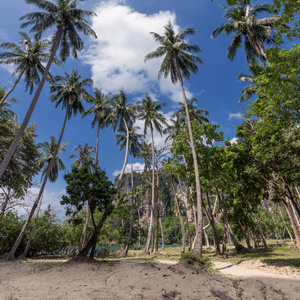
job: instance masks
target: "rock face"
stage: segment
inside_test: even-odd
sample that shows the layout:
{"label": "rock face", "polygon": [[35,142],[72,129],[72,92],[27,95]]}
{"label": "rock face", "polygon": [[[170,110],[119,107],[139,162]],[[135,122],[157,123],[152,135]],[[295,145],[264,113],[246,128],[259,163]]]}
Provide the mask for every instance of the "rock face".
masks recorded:
{"label": "rock face", "polygon": [[[139,204],[140,224],[143,228],[147,228],[148,226],[151,213],[151,183],[147,174],[143,173],[134,172],[134,178],[133,182],[134,188],[140,188],[138,200]],[[173,191],[171,191],[171,185],[170,180],[168,176],[164,174],[160,174],[159,181],[159,206],[160,216],[163,221],[165,219],[166,213],[170,211],[172,206],[174,202],[174,198]],[[186,210],[189,222],[194,222],[194,215],[192,207],[188,203],[188,191],[186,186],[184,182],[179,183],[174,183],[174,187],[176,195],[182,202],[181,203],[182,214],[185,215]],[[131,194],[131,174],[124,174],[120,184],[119,189],[123,190],[127,194]],[[154,210],[154,215],[156,218],[156,213]]]}

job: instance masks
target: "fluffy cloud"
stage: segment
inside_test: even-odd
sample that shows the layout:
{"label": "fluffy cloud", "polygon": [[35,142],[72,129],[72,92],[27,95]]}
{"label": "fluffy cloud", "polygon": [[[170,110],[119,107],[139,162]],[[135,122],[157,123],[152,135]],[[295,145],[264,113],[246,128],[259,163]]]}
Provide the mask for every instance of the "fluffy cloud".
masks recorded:
{"label": "fluffy cloud", "polygon": [[[142,172],[144,169],[144,164],[142,164],[138,162],[133,164],[133,170],[137,172]],[[125,173],[131,173],[131,164],[127,164],[125,170],[124,174]],[[116,170],[113,172],[113,176],[116,176],[121,173],[121,170]]]}
{"label": "fluffy cloud", "polygon": [[242,113],[229,113],[229,115],[228,119],[231,120],[232,118],[241,119],[239,120],[243,119],[243,117]]}
{"label": "fluffy cloud", "polygon": [[[106,1],[99,4],[94,10],[98,16],[92,19],[92,27],[97,34],[98,38],[83,55],[83,60],[86,64],[91,65],[92,77],[95,86],[114,93],[123,87],[127,93],[140,93],[151,92],[156,94],[159,92],[169,96],[174,101],[180,101],[182,98],[179,85],[173,85],[169,79],[162,78],[157,82],[157,75],[161,63],[161,59],[154,59],[150,61],[144,62],[144,56],[156,49],[158,45],[150,34],[150,32],[164,33],[164,27],[169,20],[174,24],[176,18],[175,14],[168,11],[161,11],[152,15],[142,14],[125,5],[117,1]],[[179,30],[178,26],[174,25],[175,30]],[[192,95],[188,92],[189,97]]]}

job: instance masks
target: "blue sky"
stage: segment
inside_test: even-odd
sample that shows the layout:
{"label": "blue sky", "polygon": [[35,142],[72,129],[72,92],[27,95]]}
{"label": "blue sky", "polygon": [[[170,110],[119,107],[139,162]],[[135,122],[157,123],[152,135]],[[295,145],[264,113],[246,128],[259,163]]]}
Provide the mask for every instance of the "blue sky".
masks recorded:
{"label": "blue sky", "polygon": [[[144,93],[149,93],[153,98],[168,103],[163,112],[168,117],[178,109],[177,101],[182,101],[179,85],[172,85],[170,79],[157,81],[157,76],[160,60],[154,60],[144,63],[144,56],[155,49],[157,45],[150,34],[150,30],[162,34],[166,24],[170,19],[177,30],[192,27],[198,31],[188,42],[199,45],[202,51],[199,55],[205,64],[199,66],[199,72],[184,83],[189,97],[199,99],[198,108],[209,110],[211,123],[220,125],[220,131],[224,132],[224,138],[234,139],[235,126],[241,122],[236,116],[242,112],[243,108],[238,102],[240,90],[245,86],[236,79],[240,72],[248,73],[242,47],[238,52],[234,61],[228,61],[226,50],[233,36],[220,35],[215,41],[210,38],[211,32],[223,22],[223,10],[218,4],[227,5],[225,1],[193,0],[155,0],[99,1],[91,0],[80,3],[81,8],[96,12],[98,16],[91,19],[91,25],[98,35],[98,40],[84,37],[85,47],[77,60],[70,58],[62,68],[51,67],[51,75],[61,75],[74,69],[79,71],[83,77],[91,77],[94,81],[94,87],[101,88],[108,93],[116,93],[123,88],[130,102],[134,103],[143,97]],[[65,112],[60,107],[55,109],[54,104],[49,101],[49,87],[46,83],[31,120],[37,125],[37,142],[47,141],[52,134],[58,139],[62,125]],[[0,22],[0,41],[19,42],[20,22],[18,18],[29,12],[38,11],[34,6],[25,4],[24,0],[1,0]],[[68,158],[73,152],[74,146],[88,144],[94,147],[96,142],[96,129],[91,128],[91,116],[83,119],[78,115],[67,122],[63,140],[70,143],[62,157],[68,170],[72,162]],[[100,149],[99,154],[100,166],[105,170],[112,181],[117,170],[121,170],[125,152],[120,152],[114,138],[115,134],[109,128],[100,132]],[[62,214],[62,209],[58,203],[65,186],[62,173],[55,184],[48,183],[46,187],[46,199],[45,204],[50,203]],[[21,99],[21,103],[15,104],[12,109],[18,114],[18,119],[21,123],[32,98],[25,90],[22,79],[11,96]],[[7,67],[0,66],[1,86],[9,89],[15,80],[12,76],[13,66]],[[142,160],[135,160],[137,169],[142,167]],[[163,143],[164,139],[156,135],[156,143]],[[42,38],[48,38],[52,32],[47,32]],[[23,31],[29,32],[29,28]]]}

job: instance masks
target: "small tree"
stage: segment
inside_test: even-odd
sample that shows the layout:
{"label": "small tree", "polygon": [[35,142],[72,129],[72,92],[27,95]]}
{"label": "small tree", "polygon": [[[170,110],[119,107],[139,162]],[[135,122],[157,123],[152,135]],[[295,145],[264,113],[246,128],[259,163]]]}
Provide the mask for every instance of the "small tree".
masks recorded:
{"label": "small tree", "polygon": [[[92,172],[86,165],[80,168],[74,167],[71,172],[65,175],[64,178],[67,184],[66,190],[67,196],[63,196],[61,203],[63,205],[67,205],[67,209],[66,214],[75,217],[77,213],[83,210],[87,200],[90,209],[92,222],[93,223],[94,231],[92,238],[78,255],[79,256],[86,257],[90,250],[92,250],[89,258],[93,258],[99,233],[105,221],[113,210],[112,197],[114,193],[113,184],[108,179],[104,170],[103,172],[100,168],[96,168]],[[103,213],[100,223],[96,226],[95,217],[95,211],[99,211]]]}

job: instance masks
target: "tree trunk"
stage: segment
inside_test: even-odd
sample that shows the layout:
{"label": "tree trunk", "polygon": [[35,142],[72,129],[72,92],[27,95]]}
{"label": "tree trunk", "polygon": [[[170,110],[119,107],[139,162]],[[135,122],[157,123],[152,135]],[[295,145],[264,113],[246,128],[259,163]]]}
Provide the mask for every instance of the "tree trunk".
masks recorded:
{"label": "tree trunk", "polygon": [[237,217],[237,220],[240,227],[243,233],[247,246],[248,249],[251,249],[251,246],[249,237],[241,223],[240,219]]}
{"label": "tree trunk", "polygon": [[268,251],[268,248],[264,234],[260,225],[257,219],[255,214],[254,213],[252,208],[250,204],[248,204],[249,207],[252,215],[257,226],[259,230],[261,238],[262,238],[262,243],[263,241],[265,251]]}
{"label": "tree trunk", "polygon": [[3,217],[7,206],[10,198],[9,193],[10,195],[11,188],[8,188],[8,193],[6,194],[5,192],[5,200],[2,205],[1,208],[0,219],[0,223]]}
{"label": "tree trunk", "polygon": [[99,144],[99,138],[100,126],[100,122],[98,119],[97,128],[97,136],[96,147],[96,151],[95,164],[96,168],[98,165],[98,161],[100,160],[98,160]]}
{"label": "tree trunk", "polygon": [[130,156],[131,164],[131,204],[130,221],[130,225],[128,237],[126,246],[125,247],[124,254],[127,255],[128,253],[130,243],[131,239],[133,226],[134,220],[134,196],[133,179],[133,169],[132,152]]}
{"label": "tree trunk", "polygon": [[179,217],[180,221],[181,228],[182,234],[182,253],[185,253],[185,233],[184,226],[181,213],[180,208],[178,202],[178,200],[176,196],[176,193],[173,181],[172,182],[172,178],[171,181],[173,189],[174,196],[175,202]]}
{"label": "tree trunk", "polygon": [[294,233],[297,248],[300,250],[300,236],[297,230],[297,228],[293,213],[291,206],[291,204],[288,198],[287,197],[285,202],[284,200],[285,207],[286,206],[291,223],[292,228]]}
{"label": "tree trunk", "polygon": [[4,103],[4,102],[12,91],[13,91],[16,86],[20,80],[24,73],[25,69],[19,74],[19,75],[12,87],[4,96],[1,100],[0,103],[0,108]]}
{"label": "tree trunk", "polygon": [[159,180],[159,172],[157,168],[157,180],[155,188],[155,197],[156,215],[156,222],[155,239],[155,247],[154,252],[157,253],[158,253],[158,249],[159,229],[160,225],[159,224],[160,217],[159,200],[158,194]]}
{"label": "tree trunk", "polygon": [[162,250],[164,250],[164,239],[163,230],[161,218],[159,220],[161,232],[161,236],[162,246]]}
{"label": "tree trunk", "polygon": [[54,44],[52,52],[48,62],[41,80],[39,84],[35,94],[29,108],[21,125],[16,135],[5,156],[0,166],[0,178],[2,178],[2,176],[6,169],[10,161],[16,150],[17,146],[18,145],[27,126],[36,105],[38,99],[43,88],[45,82],[51,65],[54,59],[57,49],[58,49],[63,30],[63,24],[60,24],[57,31],[55,44]]}
{"label": "tree trunk", "polygon": [[[103,226],[106,219],[107,219],[108,215],[107,211],[104,211],[103,215],[94,232],[90,239],[87,243],[85,247],[81,250],[77,256],[80,257],[87,257],[88,254],[92,247],[95,249],[95,244],[96,246],[98,236],[100,231]],[[94,252],[91,252],[90,258],[93,258],[94,256]]]}
{"label": "tree trunk", "polygon": [[[144,252],[147,253],[149,252],[150,242],[152,234],[153,228],[154,214],[155,188],[155,163],[154,144],[153,129],[151,125],[150,130],[151,128],[152,146],[152,193],[151,198],[152,196],[151,206],[152,204],[150,222],[149,227],[147,241],[145,247]],[[153,248],[152,249],[153,251]]]}
{"label": "tree trunk", "polygon": [[288,227],[285,222],[282,212],[280,207],[278,207],[282,220],[283,224],[284,224],[285,228],[287,231],[290,237],[291,242],[294,244],[294,240],[291,233],[288,228]]}
{"label": "tree trunk", "polygon": [[78,247],[75,252],[76,256],[82,249],[83,245],[84,245],[87,233],[88,225],[90,217],[90,210],[88,201],[86,201],[86,218],[82,234],[79,242]]}
{"label": "tree trunk", "polygon": [[27,256],[28,251],[30,246],[34,231],[35,231],[35,228],[38,216],[42,202],[43,194],[42,194],[38,204],[38,208],[37,209],[36,214],[32,228],[30,234],[29,238],[24,251],[22,255],[21,254],[21,258],[24,258],[24,260]]}
{"label": "tree trunk", "polygon": [[64,132],[66,123],[68,117],[69,107],[68,107],[66,111],[65,117],[61,133],[56,148],[49,166],[45,175],[44,178],[41,188],[29,215],[17,239],[11,250],[8,255],[7,258],[9,260],[13,259],[16,251],[22,239],[30,221],[32,217],[37,206],[39,200],[44,190],[47,181],[51,170],[53,166],[57,153],[59,149]]}
{"label": "tree trunk", "polygon": [[203,228],[202,205],[202,198],[200,182],[197,156],[195,148],[194,140],[191,123],[188,108],[187,100],[183,84],[183,81],[179,67],[178,57],[176,56],[175,55],[174,59],[176,70],[181,87],[183,97],[184,101],[187,121],[188,125],[190,141],[192,151],[194,166],[196,186],[197,201],[197,205],[198,221],[196,225],[197,228],[198,226],[197,239],[194,254],[202,258],[202,242]]}

